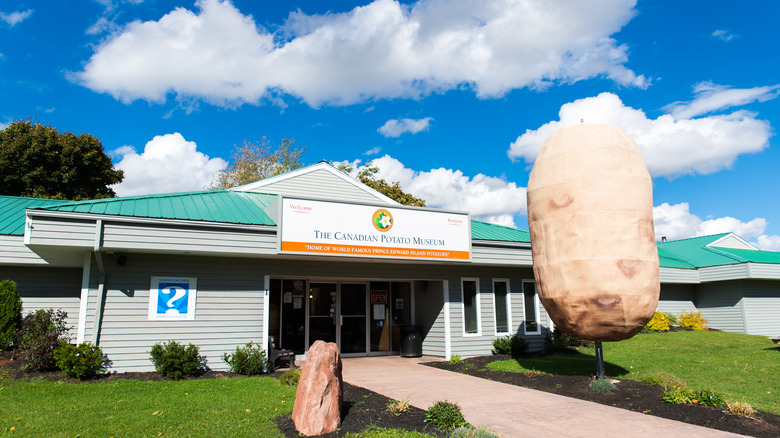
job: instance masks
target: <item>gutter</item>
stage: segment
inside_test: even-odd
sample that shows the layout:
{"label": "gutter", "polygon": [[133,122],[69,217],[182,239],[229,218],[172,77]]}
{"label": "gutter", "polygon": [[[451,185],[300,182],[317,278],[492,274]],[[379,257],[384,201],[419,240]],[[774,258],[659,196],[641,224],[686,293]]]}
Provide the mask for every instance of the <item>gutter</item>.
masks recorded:
{"label": "gutter", "polygon": [[95,239],[93,249],[100,275],[98,285],[96,311],[93,329],[92,343],[97,346],[101,327],[103,310],[105,297],[105,267],[103,261],[101,252],[103,236],[103,223],[102,219],[96,220]]}

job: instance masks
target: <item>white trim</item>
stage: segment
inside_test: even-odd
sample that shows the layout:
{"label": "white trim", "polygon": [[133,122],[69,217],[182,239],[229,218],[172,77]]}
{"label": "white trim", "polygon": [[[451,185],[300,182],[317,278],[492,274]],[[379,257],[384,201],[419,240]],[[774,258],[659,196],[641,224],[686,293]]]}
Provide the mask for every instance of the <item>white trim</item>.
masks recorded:
{"label": "white trim", "polygon": [[91,253],[88,252],[84,254],[84,259],[82,275],[81,296],[80,295],[79,311],[76,343],[80,344],[84,342],[86,327],[87,310],[89,295],[89,286],[91,263]]}
{"label": "white trim", "polygon": [[[481,299],[479,278],[473,277],[462,277],[460,282],[461,288],[462,332],[464,337],[476,337],[482,335],[481,326],[481,305],[480,303]],[[475,282],[476,293],[475,298],[476,305],[477,329],[476,333],[468,333],[466,330],[465,303],[464,284],[467,281],[471,281]]]}
{"label": "white trim", "polygon": [[[522,302],[523,314],[523,333],[526,335],[532,335],[541,334],[540,307],[540,302],[538,296],[538,292],[536,288],[536,284],[535,280],[522,280],[522,290],[523,298]],[[535,331],[527,331],[527,326],[525,306],[525,284],[532,283],[533,284],[534,290],[534,297],[535,315],[537,330]]]}
{"label": "white trim", "polygon": [[350,176],[331,165],[325,162],[316,163],[316,164],[267,178],[240,186],[228,189],[234,191],[261,191],[263,187],[320,170],[324,170],[338,177],[359,189],[387,203],[396,205],[400,205],[400,203],[373,189],[363,184],[358,180]]}
{"label": "white trim", "polygon": [[263,288],[263,305],[262,336],[260,344],[262,348],[268,354],[269,321],[270,313],[270,275],[264,275]]}
{"label": "white trim", "polygon": [[449,291],[449,280],[443,280],[443,297],[444,327],[444,334],[445,360],[450,360],[452,353],[451,326]]}
{"label": "white trim", "polygon": [[728,234],[706,245],[706,247],[719,247],[719,243],[726,240],[733,238],[735,239],[745,246],[745,248],[724,247],[722,248],[742,249],[755,250],[759,250],[758,248],[746,241],[740,237],[733,233]]}
{"label": "white trim", "polygon": [[[499,336],[511,334],[512,330],[511,304],[510,281],[508,278],[492,278],[492,294],[493,306],[494,328],[494,335]],[[505,298],[506,304],[507,331],[502,332],[498,330],[497,323],[498,315],[496,307],[496,293],[495,284],[498,283],[506,283],[506,296]]]}

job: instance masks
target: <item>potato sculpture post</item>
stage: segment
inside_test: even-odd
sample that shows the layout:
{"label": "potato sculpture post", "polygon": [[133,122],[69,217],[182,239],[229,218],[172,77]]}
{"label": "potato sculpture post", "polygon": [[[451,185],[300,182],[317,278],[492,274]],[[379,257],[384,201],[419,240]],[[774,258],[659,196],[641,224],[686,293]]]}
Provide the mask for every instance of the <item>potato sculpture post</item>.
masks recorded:
{"label": "potato sculpture post", "polygon": [[529,226],[531,236],[534,273],[541,302],[557,327],[571,336],[596,342],[597,368],[600,379],[604,377],[601,342],[624,340],[639,332],[656,310],[660,291],[658,254],[654,235],[652,209],[652,182],[639,149],[631,138],[619,128],[606,125],[573,125],[558,129],[544,142],[531,173],[527,190]]}

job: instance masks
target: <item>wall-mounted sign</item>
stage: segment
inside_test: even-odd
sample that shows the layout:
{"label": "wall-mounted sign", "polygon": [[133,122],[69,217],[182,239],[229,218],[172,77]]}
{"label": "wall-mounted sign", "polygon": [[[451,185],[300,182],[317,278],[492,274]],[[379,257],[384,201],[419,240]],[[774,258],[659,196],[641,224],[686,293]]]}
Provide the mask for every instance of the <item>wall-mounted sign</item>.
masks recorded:
{"label": "wall-mounted sign", "polygon": [[280,253],[314,254],[378,258],[436,259],[441,260],[470,261],[470,223],[468,214],[432,211],[400,207],[383,207],[288,198],[283,198],[282,203],[280,242]]}
{"label": "wall-mounted sign", "polygon": [[148,320],[193,320],[195,316],[197,281],[196,277],[152,277],[150,291]]}

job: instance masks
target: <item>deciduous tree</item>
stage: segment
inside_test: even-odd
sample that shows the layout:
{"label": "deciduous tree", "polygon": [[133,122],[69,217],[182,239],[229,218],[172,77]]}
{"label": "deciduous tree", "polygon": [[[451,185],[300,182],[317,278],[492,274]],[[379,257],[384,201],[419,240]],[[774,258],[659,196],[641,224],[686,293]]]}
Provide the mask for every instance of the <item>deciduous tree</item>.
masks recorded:
{"label": "deciduous tree", "polygon": [[225,170],[220,172],[210,186],[209,189],[226,189],[246,184],[272,176],[287,172],[302,167],[300,160],[301,155],[308,149],[294,145],[295,140],[284,138],[281,144],[273,151],[269,141],[264,137],[259,143],[253,143],[245,140],[242,146],[234,146],[230,166]]}
{"label": "deciduous tree", "polygon": [[[358,173],[357,178],[360,182],[404,205],[422,207],[426,206],[425,200],[416,197],[402,190],[399,182],[388,183],[385,179],[377,179],[378,168],[369,161]],[[342,171],[349,174],[353,171],[353,167],[346,164],[340,164],[336,167]]]}

